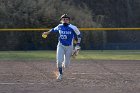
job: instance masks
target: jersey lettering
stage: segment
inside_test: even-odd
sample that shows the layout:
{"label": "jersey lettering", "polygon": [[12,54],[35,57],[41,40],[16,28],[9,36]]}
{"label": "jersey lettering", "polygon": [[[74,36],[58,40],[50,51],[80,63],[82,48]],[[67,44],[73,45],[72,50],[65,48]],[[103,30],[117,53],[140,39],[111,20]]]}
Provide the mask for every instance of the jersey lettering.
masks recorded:
{"label": "jersey lettering", "polygon": [[71,34],[71,32],[69,31],[61,31],[61,34]]}

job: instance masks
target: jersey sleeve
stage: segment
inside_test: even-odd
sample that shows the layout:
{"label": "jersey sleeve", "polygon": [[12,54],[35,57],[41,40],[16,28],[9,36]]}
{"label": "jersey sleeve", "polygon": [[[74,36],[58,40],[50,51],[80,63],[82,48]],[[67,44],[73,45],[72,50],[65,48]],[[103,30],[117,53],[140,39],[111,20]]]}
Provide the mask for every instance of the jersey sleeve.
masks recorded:
{"label": "jersey sleeve", "polygon": [[74,25],[73,29],[76,34],[76,35],[80,35],[80,33],[79,29],[75,26]]}
{"label": "jersey sleeve", "polygon": [[73,29],[76,35],[77,39],[77,44],[80,44],[81,40],[81,34],[79,30],[75,25],[73,28]]}
{"label": "jersey sleeve", "polygon": [[51,29],[50,32],[58,32],[59,30],[59,25],[57,26],[56,27]]}

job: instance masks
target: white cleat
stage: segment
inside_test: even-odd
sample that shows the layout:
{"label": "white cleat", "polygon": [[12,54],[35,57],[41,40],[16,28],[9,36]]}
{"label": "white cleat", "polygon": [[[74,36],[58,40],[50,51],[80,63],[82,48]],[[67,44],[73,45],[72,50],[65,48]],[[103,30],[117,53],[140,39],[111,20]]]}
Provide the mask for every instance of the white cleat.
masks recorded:
{"label": "white cleat", "polygon": [[62,80],[62,74],[59,74],[57,78],[57,80]]}

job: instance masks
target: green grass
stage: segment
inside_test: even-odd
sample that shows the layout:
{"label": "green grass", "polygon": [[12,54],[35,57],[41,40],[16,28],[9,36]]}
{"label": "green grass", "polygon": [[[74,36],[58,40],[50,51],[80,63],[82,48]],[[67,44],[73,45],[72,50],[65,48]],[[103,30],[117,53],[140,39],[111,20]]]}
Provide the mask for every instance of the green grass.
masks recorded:
{"label": "green grass", "polygon": [[0,60],[54,60],[56,56],[55,52],[56,53],[57,52],[53,51],[0,51]]}
{"label": "green grass", "polygon": [[[83,50],[79,52],[81,53],[75,58],[78,60],[140,60],[140,50],[102,50],[104,51],[98,50]],[[56,51],[0,51],[0,60],[55,60],[56,58]]]}
{"label": "green grass", "polygon": [[140,50],[110,50],[96,51],[92,51],[88,50],[90,51],[81,51],[81,54],[76,58],[81,59],[85,59],[100,60],[140,60]]}

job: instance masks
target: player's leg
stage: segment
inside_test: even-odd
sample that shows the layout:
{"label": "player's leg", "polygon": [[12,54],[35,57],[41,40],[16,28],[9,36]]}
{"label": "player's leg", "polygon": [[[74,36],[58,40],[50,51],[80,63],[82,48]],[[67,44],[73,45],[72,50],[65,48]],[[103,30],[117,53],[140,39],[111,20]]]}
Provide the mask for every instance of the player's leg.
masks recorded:
{"label": "player's leg", "polygon": [[70,47],[67,47],[65,52],[64,59],[64,63],[63,64],[64,68],[68,68],[70,64],[72,51],[73,51],[73,46],[68,46]]}
{"label": "player's leg", "polygon": [[[62,63],[64,60],[64,47],[60,45],[58,45],[57,48],[57,56],[56,54],[57,58],[56,56],[57,64],[57,66],[59,74],[60,75],[62,75],[63,74],[62,69]],[[59,75],[58,78],[59,80]]]}

